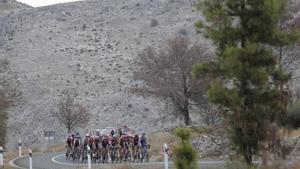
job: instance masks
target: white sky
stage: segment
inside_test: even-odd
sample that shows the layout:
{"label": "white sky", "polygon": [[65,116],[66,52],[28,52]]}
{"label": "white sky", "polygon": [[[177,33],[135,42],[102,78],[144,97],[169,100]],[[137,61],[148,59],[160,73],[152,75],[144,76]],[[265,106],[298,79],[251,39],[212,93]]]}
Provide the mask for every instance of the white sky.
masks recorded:
{"label": "white sky", "polygon": [[61,3],[63,3],[75,1],[81,1],[79,0],[16,0],[18,1],[29,5],[33,7],[37,7],[51,5]]}

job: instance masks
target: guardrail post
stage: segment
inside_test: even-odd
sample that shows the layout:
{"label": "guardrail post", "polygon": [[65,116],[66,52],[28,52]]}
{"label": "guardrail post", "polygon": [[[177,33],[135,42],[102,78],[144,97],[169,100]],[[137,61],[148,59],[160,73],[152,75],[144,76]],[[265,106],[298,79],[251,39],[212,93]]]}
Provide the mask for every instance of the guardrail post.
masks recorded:
{"label": "guardrail post", "polygon": [[4,152],[3,147],[0,146],[0,166],[2,166],[3,168],[4,164],[3,160],[4,158],[4,154],[3,156]]}
{"label": "guardrail post", "polygon": [[164,159],[165,165],[165,169],[168,169],[168,146],[165,142],[164,147]]}
{"label": "guardrail post", "polygon": [[90,147],[91,146],[87,145],[87,150],[88,150],[87,154],[88,160],[88,169],[91,169],[91,152]]}
{"label": "guardrail post", "polygon": [[29,169],[32,169],[32,151],[33,150],[29,149]]}
{"label": "guardrail post", "polygon": [[19,157],[23,156],[22,155],[22,143],[20,139],[19,140],[18,146],[19,152]]}

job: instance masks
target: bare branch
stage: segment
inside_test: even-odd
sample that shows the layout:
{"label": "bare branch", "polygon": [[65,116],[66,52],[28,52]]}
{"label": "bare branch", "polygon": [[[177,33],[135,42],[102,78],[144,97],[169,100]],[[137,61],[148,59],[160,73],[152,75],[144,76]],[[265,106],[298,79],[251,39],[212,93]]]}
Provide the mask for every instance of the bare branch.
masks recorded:
{"label": "bare branch", "polygon": [[53,113],[56,118],[67,128],[68,132],[68,133],[73,130],[77,127],[83,127],[89,122],[90,116],[90,115],[84,106],[78,103],[75,103],[75,99],[74,99],[77,95],[76,91],[72,90],[68,89],[70,90],[64,90],[62,93],[61,99],[58,104],[57,107],[58,107],[58,111]]}
{"label": "bare branch", "polygon": [[172,39],[167,42],[167,45],[156,49],[152,47],[148,47],[138,54],[138,58],[135,64],[136,68],[133,77],[137,82],[141,82],[131,89],[132,92],[138,93],[147,96],[153,95],[159,97],[170,98],[174,103],[181,110],[181,114],[185,117],[186,124],[189,123],[189,106],[195,102],[203,99],[205,94],[204,91],[205,82],[201,79],[197,78],[192,75],[192,69],[194,64],[210,60],[210,56],[208,52],[208,48],[203,45],[194,43],[193,45],[189,39],[181,36]]}

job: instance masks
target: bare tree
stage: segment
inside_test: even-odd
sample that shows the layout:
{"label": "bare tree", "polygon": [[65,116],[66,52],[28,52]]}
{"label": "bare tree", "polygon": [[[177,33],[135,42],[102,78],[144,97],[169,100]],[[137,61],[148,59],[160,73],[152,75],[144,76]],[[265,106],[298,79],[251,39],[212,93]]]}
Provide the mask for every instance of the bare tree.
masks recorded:
{"label": "bare tree", "polygon": [[[134,73],[134,79],[139,80],[143,82],[134,87],[132,91],[140,93],[146,96],[150,96],[151,95],[166,98],[172,101],[179,111],[180,117],[183,117],[185,125],[189,125],[191,123],[190,114],[190,106],[199,106],[205,98],[204,82],[201,78],[197,78],[192,75],[192,70],[193,64],[207,60],[209,55],[208,56],[207,48],[202,45],[196,44],[191,44],[190,39],[180,36],[168,41],[167,45],[159,48],[148,47],[139,54],[135,64],[137,67]],[[175,116],[178,112],[174,112]]]}
{"label": "bare tree", "polygon": [[86,126],[90,119],[90,114],[83,105],[80,104],[75,102],[75,97],[77,96],[76,92],[73,91],[69,89],[63,91],[59,102],[57,106],[58,107],[58,111],[54,112],[54,116],[65,126],[68,132],[69,133],[77,127],[82,127]]}

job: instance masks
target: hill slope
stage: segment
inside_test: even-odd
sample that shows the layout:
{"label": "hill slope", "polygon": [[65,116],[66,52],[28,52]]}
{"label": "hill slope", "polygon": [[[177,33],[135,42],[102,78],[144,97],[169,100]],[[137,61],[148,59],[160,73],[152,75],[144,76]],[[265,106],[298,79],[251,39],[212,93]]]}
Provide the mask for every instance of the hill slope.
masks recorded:
{"label": "hill slope", "polygon": [[2,15],[17,11],[31,8],[31,7],[25,4],[18,2],[14,0],[0,0],[0,15]]}
{"label": "hill slope", "polygon": [[[0,18],[0,46],[0,57],[10,59],[11,68],[18,78],[24,101],[9,110],[9,146],[15,146],[17,138],[22,138],[26,144],[37,144],[43,142],[43,130],[56,130],[58,137],[58,142],[62,140],[63,135],[66,131],[63,128],[51,114],[55,110],[55,106],[59,93],[66,88],[75,88],[79,93],[79,100],[88,107],[89,111],[93,113],[93,117],[87,129],[92,129],[121,124],[126,124],[132,128],[149,132],[157,130],[165,126],[177,125],[176,120],[169,121],[161,119],[162,114],[171,111],[162,101],[151,98],[144,99],[128,92],[128,87],[133,84],[131,79],[132,63],[138,51],[151,44],[159,44],[167,39],[180,33],[193,37],[198,37],[193,27],[195,20],[199,17],[197,12],[192,11],[193,0],[95,0],[91,1],[76,2],[26,10],[7,17]],[[154,24],[154,20],[158,20],[158,25]]]}

